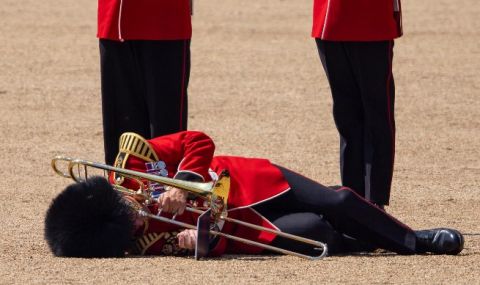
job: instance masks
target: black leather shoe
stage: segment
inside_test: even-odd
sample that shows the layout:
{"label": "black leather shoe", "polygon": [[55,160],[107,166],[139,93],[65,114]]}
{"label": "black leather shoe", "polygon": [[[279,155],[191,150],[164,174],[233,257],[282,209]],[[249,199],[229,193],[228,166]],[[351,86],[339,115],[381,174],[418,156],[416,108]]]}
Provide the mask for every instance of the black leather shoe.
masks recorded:
{"label": "black leather shoe", "polygon": [[417,253],[423,253],[430,252],[436,254],[442,254],[455,255],[459,253],[463,250],[464,240],[463,235],[458,231],[453,229],[443,228],[438,228],[436,229],[415,231],[416,237],[416,249]]}

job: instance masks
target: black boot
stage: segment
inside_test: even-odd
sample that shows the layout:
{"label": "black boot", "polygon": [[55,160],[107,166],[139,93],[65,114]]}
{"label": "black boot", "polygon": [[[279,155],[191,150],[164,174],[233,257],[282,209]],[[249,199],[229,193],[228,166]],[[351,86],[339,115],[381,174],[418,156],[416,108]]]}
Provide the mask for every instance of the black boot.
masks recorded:
{"label": "black boot", "polygon": [[417,253],[423,253],[430,252],[436,254],[444,254],[455,255],[459,253],[463,250],[464,240],[463,235],[459,231],[451,229],[445,228],[438,228],[436,229],[415,231],[416,237],[416,249]]}

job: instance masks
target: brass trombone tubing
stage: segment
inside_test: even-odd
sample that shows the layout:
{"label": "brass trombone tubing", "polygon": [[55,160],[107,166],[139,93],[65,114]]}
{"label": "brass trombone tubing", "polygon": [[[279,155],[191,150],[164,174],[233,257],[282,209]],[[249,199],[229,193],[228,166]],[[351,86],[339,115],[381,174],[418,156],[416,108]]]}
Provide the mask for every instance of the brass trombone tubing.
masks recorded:
{"label": "brass trombone tubing", "polygon": [[[108,171],[119,173],[127,177],[141,178],[165,185],[179,188],[205,197],[211,194],[214,185],[213,182],[193,182],[174,179],[126,169],[80,159],[75,159],[63,156],[56,156],[51,162],[53,170],[59,175],[67,178],[71,178],[77,182],[79,182],[73,172],[73,168],[77,165],[87,166]],[[68,169],[68,174],[59,170],[56,164],[59,161],[64,161],[69,162]]]}
{"label": "brass trombone tubing", "polygon": [[[209,233],[214,235],[223,237],[240,242],[251,245],[259,247],[275,252],[287,255],[292,255],[294,256],[311,260],[317,260],[322,258],[326,256],[328,252],[326,247],[323,247],[323,243],[313,241],[322,247],[322,253],[318,256],[311,256],[269,245],[247,239],[242,238],[235,236],[212,230],[210,230]],[[175,220],[160,216],[148,213],[142,210],[139,210],[139,215],[146,217],[173,224],[182,227],[190,229],[197,230],[197,227],[193,225]],[[264,228],[265,231],[268,228]]]}
{"label": "brass trombone tubing", "polygon": [[[220,219],[245,226],[254,229],[271,233],[280,236],[301,242],[316,246],[322,249],[322,254],[317,258],[321,258],[327,255],[328,253],[327,245],[324,243],[310,239],[280,231],[268,228],[254,224],[246,222],[236,219],[226,217],[222,215]],[[201,210],[195,209],[187,206],[186,210],[195,213],[201,214],[204,212]]]}
{"label": "brass trombone tubing", "polygon": [[[64,156],[56,156],[51,163],[52,167],[56,173],[63,177],[72,179],[77,182],[81,181],[74,174],[73,168],[77,165],[84,167],[86,177],[87,175],[87,166],[108,171],[115,172],[134,179],[141,178],[165,185],[179,188],[201,196],[205,198],[212,194],[213,182],[206,182],[208,183],[184,181],[126,169],[114,167],[108,165],[80,159],[76,159]],[[236,219],[229,218],[222,214],[220,218],[224,220],[258,230],[272,233],[280,236],[319,247],[323,252],[318,256],[311,256],[279,248],[258,242],[211,230],[210,233],[244,243],[256,246],[276,252],[286,254],[292,255],[313,260],[325,257],[328,253],[328,249],[326,244],[321,242],[309,239],[249,223]],[[155,215],[139,210],[141,215],[183,227],[197,230],[196,226],[160,216]],[[57,166],[58,161],[68,162],[68,173],[60,171]],[[200,214],[204,212],[187,206],[186,210]],[[126,190],[120,191],[129,194]]]}
{"label": "brass trombone tubing", "polygon": [[62,171],[58,169],[57,164],[58,161],[70,162],[74,160],[74,159],[69,157],[63,156],[55,156],[52,160],[51,162],[51,166],[55,172],[56,173],[61,176],[65,178],[73,178],[70,174]]}

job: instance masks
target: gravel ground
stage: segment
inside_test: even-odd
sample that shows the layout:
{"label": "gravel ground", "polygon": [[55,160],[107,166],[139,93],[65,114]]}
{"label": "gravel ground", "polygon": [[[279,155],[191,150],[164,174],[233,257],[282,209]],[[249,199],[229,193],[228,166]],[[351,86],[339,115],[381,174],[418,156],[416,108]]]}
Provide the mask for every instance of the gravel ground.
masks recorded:
{"label": "gravel ground", "polygon": [[[55,176],[50,167],[50,160],[54,155],[63,154],[98,161],[103,159],[101,115],[99,88],[99,59],[96,33],[96,1],[1,0],[0,17],[0,119],[2,154],[0,158],[1,190],[0,284],[98,284],[203,283],[388,284],[480,284],[480,178],[480,108],[478,71],[480,67],[480,8],[476,0],[403,0],[405,37],[396,41],[394,71],[397,88],[396,111],[397,133],[397,153],[391,204],[386,210],[414,228],[455,227],[465,233],[465,249],[460,256],[400,256],[384,253],[356,256],[332,257],[312,262],[288,256],[233,256],[197,262],[190,258],[65,259],[52,257],[43,239],[43,219],[50,200],[71,181]],[[331,115],[331,97],[310,32],[312,0],[268,0],[239,2],[218,0],[196,1],[192,50],[189,128],[203,130],[214,138],[219,154],[267,157],[326,184],[338,184],[338,138]]]}

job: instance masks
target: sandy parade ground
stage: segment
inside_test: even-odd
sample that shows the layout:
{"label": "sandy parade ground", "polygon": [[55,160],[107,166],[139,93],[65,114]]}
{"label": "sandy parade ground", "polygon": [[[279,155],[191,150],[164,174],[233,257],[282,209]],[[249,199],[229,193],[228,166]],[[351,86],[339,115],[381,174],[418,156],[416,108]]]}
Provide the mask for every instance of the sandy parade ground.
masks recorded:
{"label": "sandy parade ground", "polygon": [[[465,233],[465,250],[458,256],[402,256],[386,253],[353,256],[329,257],[315,262],[288,256],[230,256],[202,261],[191,258],[151,257],[116,259],[76,259],[56,258],[51,255],[43,238],[43,219],[50,200],[71,181],[55,175],[50,166],[51,157],[61,154],[97,161],[103,161],[98,42],[96,38],[96,1],[0,0],[0,122],[1,138],[0,173],[2,177],[0,192],[0,284],[190,284],[194,283],[235,284],[480,284],[480,76],[480,7],[477,0],[403,0],[405,36],[395,43],[394,71],[397,89],[395,112],[397,128],[396,160],[391,205],[386,210],[414,228],[453,227]],[[192,44],[192,69],[189,93],[189,129],[203,130],[216,141],[217,153],[268,158],[328,185],[339,183],[338,156],[338,137],[331,114],[332,103],[327,82],[318,57],[314,41],[310,36],[313,0],[272,0],[252,1],[197,0],[195,4],[194,28]]]}

